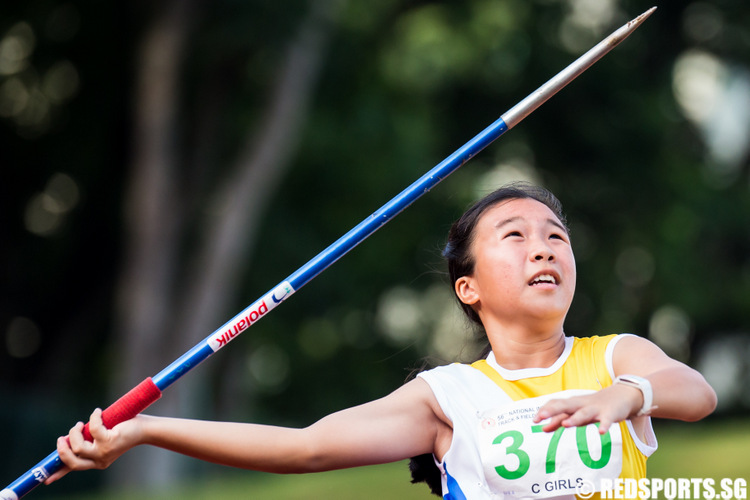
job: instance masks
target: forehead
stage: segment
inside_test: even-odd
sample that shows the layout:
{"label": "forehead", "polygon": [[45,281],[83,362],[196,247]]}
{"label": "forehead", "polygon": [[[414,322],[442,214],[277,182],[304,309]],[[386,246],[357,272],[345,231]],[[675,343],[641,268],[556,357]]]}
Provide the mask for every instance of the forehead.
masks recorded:
{"label": "forehead", "polygon": [[534,199],[526,198],[503,201],[489,208],[480,218],[478,225],[493,228],[512,222],[538,223],[549,224],[557,226],[564,230],[564,225],[550,208],[545,204]]}

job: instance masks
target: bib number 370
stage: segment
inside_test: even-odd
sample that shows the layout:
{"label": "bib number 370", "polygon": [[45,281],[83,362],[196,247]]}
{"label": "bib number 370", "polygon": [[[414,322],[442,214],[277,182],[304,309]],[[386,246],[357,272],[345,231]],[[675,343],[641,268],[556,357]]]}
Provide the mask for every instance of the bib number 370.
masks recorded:
{"label": "bib number 370", "polygon": [[[524,434],[518,430],[508,430],[498,435],[493,441],[492,445],[505,445],[506,455],[512,455],[516,457],[518,464],[514,469],[502,465],[495,467],[497,474],[506,480],[513,480],[521,478],[528,472],[531,462],[529,455],[523,448],[524,442]],[[575,441],[578,454],[583,465],[590,469],[601,469],[608,464],[612,455],[612,441],[609,431],[603,434],[596,433],[600,440],[598,447],[601,451],[599,458],[594,460],[590,451],[589,440],[589,434],[586,427],[577,427],[574,429],[570,428],[570,432],[575,431],[576,435]],[[545,474],[551,474],[556,472],[557,464],[557,449],[563,434],[568,428],[561,427],[552,433],[547,447],[545,465]],[[544,433],[541,425],[533,425],[530,430],[533,434]]]}

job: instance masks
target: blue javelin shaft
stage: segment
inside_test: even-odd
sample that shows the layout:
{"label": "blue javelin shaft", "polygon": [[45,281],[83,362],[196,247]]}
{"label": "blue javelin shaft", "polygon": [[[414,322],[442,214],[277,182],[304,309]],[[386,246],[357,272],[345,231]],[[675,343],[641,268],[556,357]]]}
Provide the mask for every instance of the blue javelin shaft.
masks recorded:
{"label": "blue javelin shaft", "polygon": [[493,123],[344,235],[284,280],[260,299],[241,312],[153,378],[157,386],[163,390],[188,371],[222,347],[273,308],[291,295],[388,222],[399,213],[476,155],[487,146],[516,125],[630,35],[657,7],[653,7],[611,34],[505,113]]}
{"label": "blue javelin shaft", "polygon": [[[356,246],[494,141],[517,124],[630,35],[657,8],[653,7],[618,29],[505,113],[501,117],[383,206],[260,298],[153,377],[154,384],[162,391],[170,386],[186,373],[216,352]],[[56,450],[1,492],[0,500],[17,500],[28,493],[63,466]]]}
{"label": "blue javelin shaft", "polygon": [[479,134],[355,227],[284,280],[260,299],[241,312],[197,345],[152,378],[159,389],[164,390],[177,380],[185,373],[217,351],[260,318],[306,284],[372,234],[437,184],[460,167],[489,144],[510,129],[502,116]]}

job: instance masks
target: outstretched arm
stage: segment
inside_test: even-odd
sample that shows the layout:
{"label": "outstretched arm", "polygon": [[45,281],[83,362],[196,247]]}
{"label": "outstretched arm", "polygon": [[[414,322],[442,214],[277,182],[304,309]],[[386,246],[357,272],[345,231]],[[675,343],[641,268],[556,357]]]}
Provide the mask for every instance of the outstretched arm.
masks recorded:
{"label": "outstretched arm", "polygon": [[[619,340],[613,352],[613,367],[616,375],[636,375],[648,379],[653,389],[653,410],[649,413],[654,417],[693,421],[702,419],[714,410],[717,402],[715,393],[700,373],[684,364],[669,357],[657,346],[648,340],[634,336],[628,336]],[[594,422],[600,422],[599,432],[605,433],[611,424],[630,418],[635,418],[644,404],[642,393],[636,388],[620,384],[615,384],[590,395],[550,401],[538,411],[536,422],[551,418],[544,430],[551,431],[561,426],[568,427],[584,425]]]}
{"label": "outstretched arm", "polygon": [[48,483],[57,480],[70,470],[101,469],[107,467],[126,451],[137,445],[148,444],[207,461],[235,467],[279,473],[311,472],[395,461],[434,451],[437,440],[446,433],[446,424],[431,390],[423,379],[415,379],[384,398],[332,414],[306,428],[298,429],[252,424],[178,419],[140,415],[109,430],[102,426],[99,409],[92,414],[90,429],[95,442],[83,441],[80,422],[70,431],[69,440],[64,437],[58,440],[58,451],[67,469],[51,477]]}

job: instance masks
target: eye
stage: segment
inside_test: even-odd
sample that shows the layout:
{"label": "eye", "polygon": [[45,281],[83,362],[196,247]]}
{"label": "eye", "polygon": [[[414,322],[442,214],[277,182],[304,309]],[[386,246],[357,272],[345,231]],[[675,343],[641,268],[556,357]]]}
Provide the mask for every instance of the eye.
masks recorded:
{"label": "eye", "polygon": [[522,237],[522,234],[518,231],[511,231],[505,235],[505,238],[512,237]]}
{"label": "eye", "polygon": [[550,235],[550,239],[557,239],[563,241],[567,241],[566,237],[561,234],[557,233],[553,233]]}

